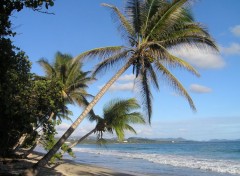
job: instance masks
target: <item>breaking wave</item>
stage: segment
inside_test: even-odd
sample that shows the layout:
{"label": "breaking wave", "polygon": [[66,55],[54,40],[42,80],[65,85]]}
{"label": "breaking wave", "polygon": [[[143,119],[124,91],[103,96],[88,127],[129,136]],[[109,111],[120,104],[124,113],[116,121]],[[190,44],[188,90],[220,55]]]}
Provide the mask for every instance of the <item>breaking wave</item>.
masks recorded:
{"label": "breaking wave", "polygon": [[101,155],[115,156],[119,158],[120,158],[143,159],[154,163],[173,166],[178,167],[185,167],[189,168],[205,170],[210,171],[222,173],[236,174],[240,174],[240,163],[239,161],[227,160],[222,160],[208,159],[198,158],[190,156],[171,155],[167,154],[155,154],[139,153],[121,152],[117,150],[104,150],[81,148],[74,148],[75,153],[76,152],[81,152],[94,154]]}

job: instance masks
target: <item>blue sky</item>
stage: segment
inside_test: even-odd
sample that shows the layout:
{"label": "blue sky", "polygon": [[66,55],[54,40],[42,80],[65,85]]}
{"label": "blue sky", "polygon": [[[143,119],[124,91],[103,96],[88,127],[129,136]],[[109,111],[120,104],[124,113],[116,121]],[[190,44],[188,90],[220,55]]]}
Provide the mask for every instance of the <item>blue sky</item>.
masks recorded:
{"label": "blue sky", "polygon": [[[188,139],[205,140],[216,138],[221,139],[235,139],[240,138],[240,70],[240,17],[239,13],[240,5],[240,0],[223,0],[219,1],[199,0],[195,0],[192,6],[192,11],[197,21],[205,25],[210,33],[216,41],[220,49],[219,55],[210,51],[206,52],[200,52],[194,49],[192,50],[181,48],[174,53],[190,62],[197,68],[201,75],[200,79],[182,70],[173,70],[173,72],[189,92],[193,99],[197,108],[196,113],[191,110],[186,100],[178,95],[163,80],[160,84],[160,93],[153,89],[153,110],[152,125],[140,126],[136,126],[138,133],[138,137],[162,138],[169,137],[183,137]],[[14,43],[27,53],[32,63],[32,72],[43,75],[43,71],[36,61],[43,57],[47,59],[51,62],[54,58],[54,54],[58,51],[76,56],[82,52],[93,48],[114,45],[122,45],[124,43],[119,34],[108,10],[100,5],[102,2],[114,4],[121,9],[125,1],[114,0],[78,1],[74,0],[62,1],[58,0],[50,11],[55,13],[55,15],[50,15],[34,12],[28,9],[23,10],[19,13],[14,13],[12,18],[14,25],[14,30],[19,34],[13,39]],[[133,77],[129,69],[103,98],[99,102],[94,109],[97,113],[101,115],[103,105],[109,100],[113,98],[125,98],[138,97],[137,91],[134,87],[134,82]],[[101,75],[96,82],[90,85],[89,92],[94,95],[98,92],[100,87],[104,85],[114,72],[109,71],[106,75]],[[91,130],[94,125],[85,120],[74,135],[82,135]],[[82,110],[75,106],[70,106],[74,113],[73,120],[80,114]],[[70,122],[64,122],[58,129],[60,135],[69,126]],[[84,66],[84,70],[91,70],[96,62],[86,62]],[[134,136],[131,133],[126,136]]]}

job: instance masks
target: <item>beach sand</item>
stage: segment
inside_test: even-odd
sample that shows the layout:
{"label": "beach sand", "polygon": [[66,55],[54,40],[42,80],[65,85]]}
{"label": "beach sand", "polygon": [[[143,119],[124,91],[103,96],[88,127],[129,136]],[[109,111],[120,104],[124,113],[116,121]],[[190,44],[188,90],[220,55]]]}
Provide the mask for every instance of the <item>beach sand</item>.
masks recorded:
{"label": "beach sand", "polygon": [[[85,176],[134,176],[133,174],[118,172],[116,172],[113,170],[92,165],[86,164],[81,164],[75,163],[69,160],[63,160],[62,162],[55,165],[51,167],[48,166],[40,168],[39,172],[38,173],[39,176],[80,176],[78,175]],[[0,175],[17,175],[21,173],[28,168],[29,168],[35,163],[42,157],[40,153],[35,152],[34,154],[29,155],[28,159],[13,159],[15,160],[5,158],[5,159],[0,158]]]}

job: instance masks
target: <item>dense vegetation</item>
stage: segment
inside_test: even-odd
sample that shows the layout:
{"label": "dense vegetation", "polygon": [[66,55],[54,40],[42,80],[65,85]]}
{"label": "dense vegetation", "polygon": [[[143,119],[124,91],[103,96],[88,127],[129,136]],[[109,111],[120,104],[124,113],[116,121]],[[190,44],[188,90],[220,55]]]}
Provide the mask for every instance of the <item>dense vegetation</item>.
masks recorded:
{"label": "dense vegetation", "polygon": [[0,4],[0,47],[0,139],[1,137],[0,146],[1,149],[0,156],[5,156],[10,155],[21,145],[23,141],[30,144],[34,141],[37,136],[35,130],[37,127],[47,123],[46,119],[48,118],[50,112],[60,112],[63,101],[60,92],[62,86],[61,83],[55,80],[48,81],[43,79],[38,79],[35,74],[30,73],[31,65],[26,54],[18,48],[12,44],[11,38],[16,34],[11,27],[10,17],[14,11],[20,11],[25,7],[30,8],[36,11],[40,11],[43,10],[43,6],[47,7],[53,5],[53,2],[48,0],[44,1],[36,0],[29,1],[21,0],[3,0]]}

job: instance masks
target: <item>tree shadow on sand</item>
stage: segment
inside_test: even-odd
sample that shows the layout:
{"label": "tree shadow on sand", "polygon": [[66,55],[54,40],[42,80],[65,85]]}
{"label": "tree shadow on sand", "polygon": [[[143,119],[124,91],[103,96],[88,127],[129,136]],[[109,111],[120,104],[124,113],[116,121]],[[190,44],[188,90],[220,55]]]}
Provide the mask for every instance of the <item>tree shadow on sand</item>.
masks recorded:
{"label": "tree shadow on sand", "polygon": [[[25,171],[25,170],[30,168],[32,167],[34,163],[34,159],[29,160],[27,159],[14,159],[4,158],[0,158],[0,176],[10,176],[19,175]],[[63,175],[59,172],[51,168],[45,167],[41,167],[43,168],[40,168],[38,174],[36,175],[42,176],[40,175],[53,176],[59,176]]]}

